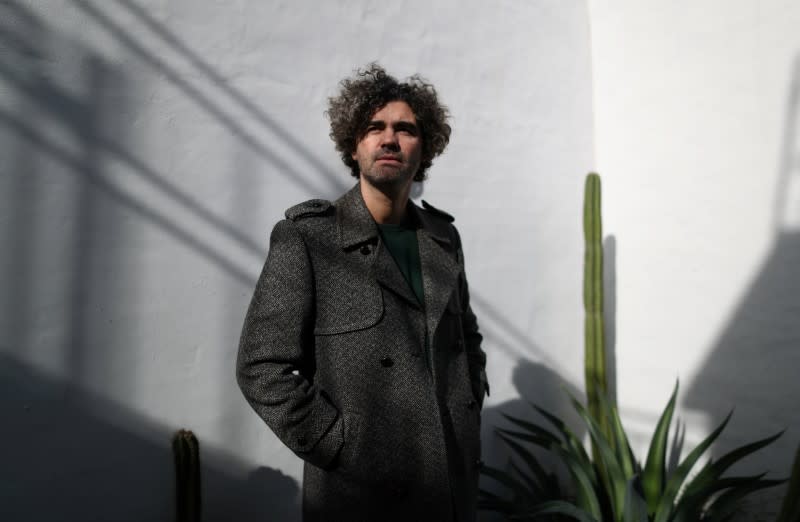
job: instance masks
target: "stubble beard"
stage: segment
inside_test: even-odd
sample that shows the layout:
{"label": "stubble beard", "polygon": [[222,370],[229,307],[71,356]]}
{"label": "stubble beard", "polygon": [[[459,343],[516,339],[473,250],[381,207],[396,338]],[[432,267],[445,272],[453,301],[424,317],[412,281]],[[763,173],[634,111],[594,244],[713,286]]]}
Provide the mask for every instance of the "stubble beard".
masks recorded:
{"label": "stubble beard", "polygon": [[396,194],[404,190],[410,185],[414,175],[410,166],[406,165],[399,166],[383,165],[378,165],[373,161],[372,165],[364,166],[360,165],[360,173],[363,180],[387,194]]}

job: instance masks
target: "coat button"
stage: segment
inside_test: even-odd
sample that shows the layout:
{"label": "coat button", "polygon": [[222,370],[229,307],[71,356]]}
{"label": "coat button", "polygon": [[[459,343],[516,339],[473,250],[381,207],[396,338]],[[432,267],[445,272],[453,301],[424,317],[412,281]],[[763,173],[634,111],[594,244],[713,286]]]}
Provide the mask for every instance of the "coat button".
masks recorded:
{"label": "coat button", "polygon": [[478,469],[480,469],[483,465],[483,461],[480,459],[476,459],[474,463],[474,467]]}
{"label": "coat button", "polygon": [[365,244],[360,248],[360,252],[364,255],[368,255],[371,253],[371,249],[369,245]]}
{"label": "coat button", "polygon": [[468,401],[467,406],[468,409],[473,410],[475,409],[477,405],[477,401],[473,399],[473,400]]}
{"label": "coat button", "polygon": [[458,353],[462,352],[463,351],[464,345],[464,340],[460,338],[458,339],[457,339],[453,347],[453,350]]}
{"label": "coat button", "polygon": [[391,357],[385,357],[381,358],[380,362],[382,366],[387,368],[393,366],[394,362]]}

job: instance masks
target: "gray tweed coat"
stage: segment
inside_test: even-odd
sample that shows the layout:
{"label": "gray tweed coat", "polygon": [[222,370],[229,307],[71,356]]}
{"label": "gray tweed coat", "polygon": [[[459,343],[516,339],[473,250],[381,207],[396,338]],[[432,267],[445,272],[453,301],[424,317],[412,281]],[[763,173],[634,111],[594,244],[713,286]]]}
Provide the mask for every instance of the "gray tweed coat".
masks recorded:
{"label": "gray tweed coat", "polygon": [[272,231],[269,253],[245,320],[237,360],[237,380],[250,405],[292,451],[304,460],[303,511],[305,521],[446,521],[471,522],[475,519],[480,450],[480,412],[486,387],[481,339],[469,301],[459,237],[450,216],[425,204],[425,210],[409,202],[409,213],[416,224],[426,303],[421,307],[384,244],[356,186],[335,203],[315,199],[291,208]]}

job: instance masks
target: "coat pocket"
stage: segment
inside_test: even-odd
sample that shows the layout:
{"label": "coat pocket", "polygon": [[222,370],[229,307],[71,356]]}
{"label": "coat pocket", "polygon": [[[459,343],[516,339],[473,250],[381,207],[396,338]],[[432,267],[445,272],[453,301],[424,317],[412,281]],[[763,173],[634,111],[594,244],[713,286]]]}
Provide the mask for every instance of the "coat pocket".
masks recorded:
{"label": "coat pocket", "polygon": [[314,335],[332,335],[367,329],[372,327],[380,321],[384,313],[384,304],[382,290],[376,285],[349,289],[340,293],[318,293],[316,302]]}

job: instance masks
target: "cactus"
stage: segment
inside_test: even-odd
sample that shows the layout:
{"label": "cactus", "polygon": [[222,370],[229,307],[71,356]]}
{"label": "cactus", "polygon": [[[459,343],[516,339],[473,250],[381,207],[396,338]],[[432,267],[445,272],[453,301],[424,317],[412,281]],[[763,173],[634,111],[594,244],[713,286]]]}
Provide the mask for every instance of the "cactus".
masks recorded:
{"label": "cactus", "polygon": [[[597,422],[609,440],[613,440],[608,420],[603,413],[600,396],[606,398],[608,393],[603,310],[603,256],[601,202],[601,183],[599,174],[591,173],[586,176],[584,200],[584,232],[585,244],[584,277],[585,339],[585,383],[589,415]],[[593,447],[593,453],[596,457],[596,448]]]}
{"label": "cactus", "polygon": [[[666,464],[668,438],[678,390],[677,384],[657,424],[643,469],[635,458],[615,404],[608,396],[603,311],[603,264],[600,177],[592,172],[586,178],[584,214],[584,226],[586,243],[584,284],[585,320],[585,368],[587,407],[571,396],[571,401],[591,436],[593,457],[589,459],[581,442],[560,418],[533,404],[534,408],[548,423],[540,425],[527,419],[503,414],[515,427],[497,430],[501,438],[524,465],[513,464],[510,472],[484,465],[480,472],[511,490],[511,497],[503,497],[492,491],[480,490],[479,508],[500,513],[511,519],[531,520],[546,515],[585,521],[708,520],[728,520],[737,502],[750,493],[782,484],[782,480],[763,479],[763,474],[744,477],[723,476],[729,467],[748,455],[772,443],[780,433],[734,449],[716,461],[709,459],[701,469],[690,478],[690,471],[727,425],[731,415],[670,471]],[[574,496],[566,500],[555,477],[544,470],[528,443],[538,446],[563,460],[573,478]],[[800,448],[798,448],[791,481],[779,522],[800,522]]]}
{"label": "cactus", "polygon": [[175,433],[172,442],[176,476],[176,522],[201,522],[201,488],[200,475],[199,444],[197,439],[191,431],[182,429]]}

